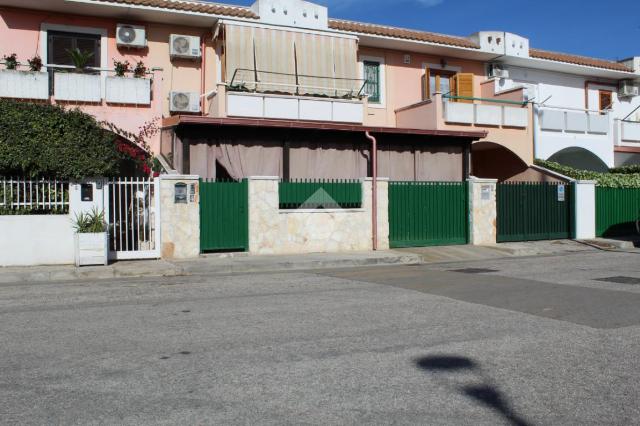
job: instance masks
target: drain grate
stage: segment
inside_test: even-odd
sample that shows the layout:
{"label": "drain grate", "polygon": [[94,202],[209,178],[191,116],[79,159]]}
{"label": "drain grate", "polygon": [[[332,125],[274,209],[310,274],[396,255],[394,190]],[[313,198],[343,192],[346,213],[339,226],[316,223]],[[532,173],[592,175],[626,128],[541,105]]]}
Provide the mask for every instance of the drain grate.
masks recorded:
{"label": "drain grate", "polygon": [[470,274],[477,274],[486,273],[497,272],[499,271],[493,269],[475,268],[466,268],[464,269],[450,270],[450,272],[454,272]]}
{"label": "drain grate", "polygon": [[597,281],[608,282],[614,283],[634,285],[640,285],[640,278],[635,277],[621,276],[616,276],[612,277],[608,277],[595,280]]}

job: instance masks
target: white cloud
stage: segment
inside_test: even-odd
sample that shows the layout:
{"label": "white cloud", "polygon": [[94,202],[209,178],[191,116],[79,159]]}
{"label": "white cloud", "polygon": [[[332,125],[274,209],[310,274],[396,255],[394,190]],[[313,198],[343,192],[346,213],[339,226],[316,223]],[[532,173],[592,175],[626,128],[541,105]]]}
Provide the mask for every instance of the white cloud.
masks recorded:
{"label": "white cloud", "polygon": [[416,0],[416,2],[426,7],[431,7],[436,6],[442,3],[443,3],[444,0]]}

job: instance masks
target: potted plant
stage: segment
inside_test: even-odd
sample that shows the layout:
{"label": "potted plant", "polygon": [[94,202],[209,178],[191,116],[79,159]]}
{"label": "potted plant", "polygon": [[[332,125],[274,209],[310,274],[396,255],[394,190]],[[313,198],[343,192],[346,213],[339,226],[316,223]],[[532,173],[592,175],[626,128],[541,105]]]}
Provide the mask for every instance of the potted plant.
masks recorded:
{"label": "potted plant", "polygon": [[29,66],[29,70],[18,70],[19,64],[16,53],[4,56],[5,69],[0,70],[0,97],[22,99],[48,100],[49,96],[49,79],[47,73],[41,72],[42,64],[41,59],[37,56],[28,60]]}
{"label": "potted plant", "polygon": [[106,78],[106,99],[108,103],[119,104],[142,105],[150,105],[151,101],[151,80],[144,78],[146,74],[147,69],[143,62],[139,61],[133,70],[133,74],[134,78],[124,78],[126,73],[130,72],[130,63],[127,61],[119,61],[114,59],[114,70],[115,76]]}
{"label": "potted plant", "polygon": [[73,226],[75,233],[75,260],[76,266],[101,265],[107,265],[108,261],[108,227],[105,221],[104,211],[98,211],[95,207],[90,211],[77,214],[73,222]]}
{"label": "potted plant", "polygon": [[54,75],[54,95],[56,100],[65,101],[71,101],[92,102],[97,103],[102,101],[101,80],[100,74],[95,72],[88,72],[88,65],[90,60],[94,57],[94,53],[89,51],[84,51],[78,48],[66,50],[69,55],[74,67],[69,73],[68,70],[57,70]]}

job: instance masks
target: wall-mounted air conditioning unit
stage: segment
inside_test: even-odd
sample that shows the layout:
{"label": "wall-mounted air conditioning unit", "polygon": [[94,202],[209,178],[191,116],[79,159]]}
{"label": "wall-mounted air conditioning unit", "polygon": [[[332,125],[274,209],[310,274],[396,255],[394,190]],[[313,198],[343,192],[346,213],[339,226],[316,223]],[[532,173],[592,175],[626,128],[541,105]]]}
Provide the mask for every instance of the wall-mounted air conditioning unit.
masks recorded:
{"label": "wall-mounted air conditioning unit", "polygon": [[179,92],[170,92],[170,112],[182,112],[197,113],[201,111],[200,106],[200,94],[193,92]]}
{"label": "wall-mounted air conditioning unit", "polygon": [[498,78],[508,78],[509,76],[509,72],[507,68],[505,68],[505,66],[501,64],[493,63],[494,64],[489,64],[488,69],[488,75],[489,77]]}
{"label": "wall-mounted air conditioning unit", "polygon": [[621,97],[631,97],[640,95],[640,90],[638,86],[634,81],[630,80],[625,80],[620,82],[618,90],[618,95]]}
{"label": "wall-mounted air conditioning unit", "polygon": [[170,54],[172,58],[178,58],[197,59],[201,57],[200,41],[200,37],[196,36],[189,36],[172,34],[170,37]]}
{"label": "wall-mounted air conditioning unit", "polygon": [[138,48],[145,48],[147,45],[146,32],[145,27],[141,26],[125,24],[118,24],[116,30],[116,42],[119,47]]}

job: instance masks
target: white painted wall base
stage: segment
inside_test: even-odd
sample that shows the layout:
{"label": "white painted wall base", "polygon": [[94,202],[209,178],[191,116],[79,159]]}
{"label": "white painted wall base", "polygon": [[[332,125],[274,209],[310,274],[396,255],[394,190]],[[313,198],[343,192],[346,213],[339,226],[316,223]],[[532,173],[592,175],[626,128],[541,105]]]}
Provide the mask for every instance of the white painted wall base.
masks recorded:
{"label": "white painted wall base", "polygon": [[577,181],[575,189],[575,199],[576,197],[575,212],[576,239],[591,239],[596,237],[596,197],[595,193],[596,181]]}
{"label": "white painted wall base", "polygon": [[72,221],[70,215],[25,215],[23,216],[0,216],[0,266],[20,266],[43,265],[74,264],[74,233],[72,227]]}

